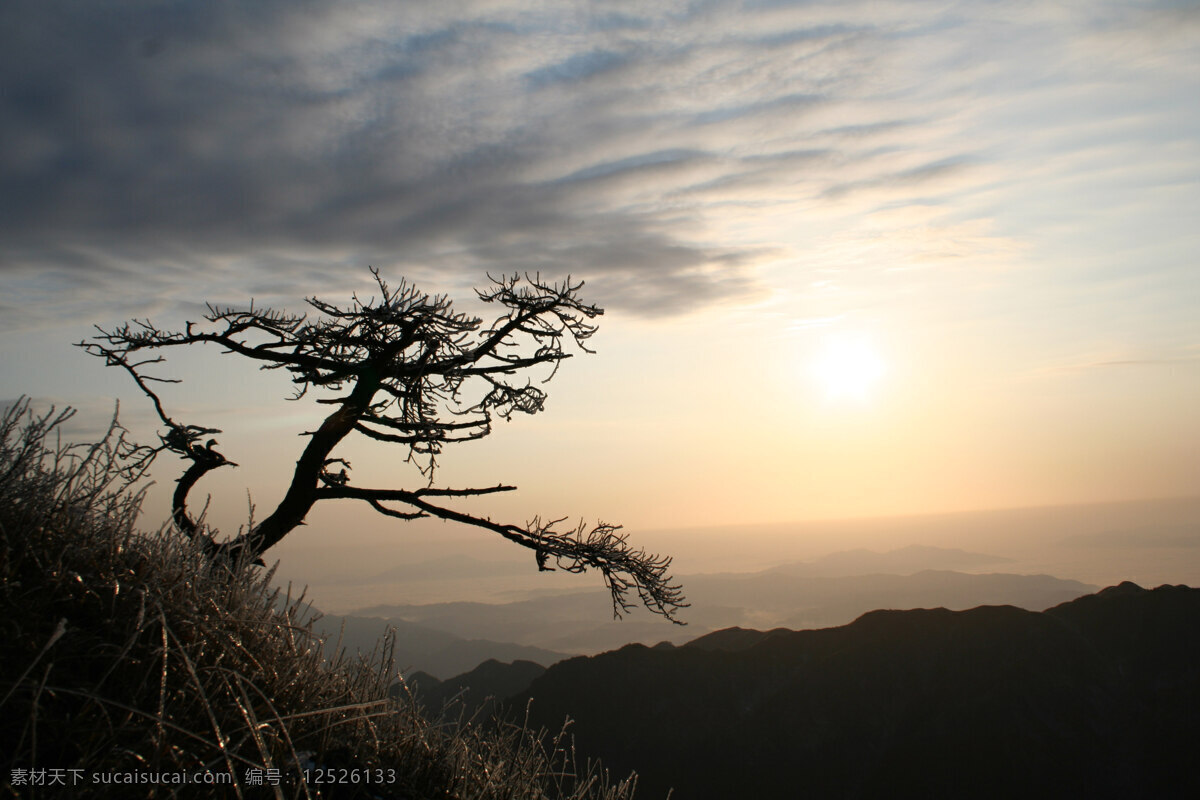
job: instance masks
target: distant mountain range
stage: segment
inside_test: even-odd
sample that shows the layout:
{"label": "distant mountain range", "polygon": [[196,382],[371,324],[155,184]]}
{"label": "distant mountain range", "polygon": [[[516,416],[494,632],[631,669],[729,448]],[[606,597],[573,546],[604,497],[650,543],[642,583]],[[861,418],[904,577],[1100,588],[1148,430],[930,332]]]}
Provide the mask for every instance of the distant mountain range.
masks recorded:
{"label": "distant mountain range", "polygon": [[940,607],[960,609],[987,604],[1007,604],[1038,611],[1097,589],[1093,586],[1045,575],[975,574],[939,568],[949,565],[965,568],[990,566],[1004,559],[956,550],[912,547],[881,554],[864,550],[838,553],[815,562],[789,564],[754,573],[685,576],[680,579],[691,606],[682,613],[686,628],[639,611],[621,620],[612,620],[606,590],[551,592],[511,603],[441,603],[417,605],[383,605],[357,610],[355,616],[413,623],[466,639],[492,639],[564,653],[591,654],[637,642],[652,644],[664,640],[680,644],[708,632],[734,626],[760,628],[785,627],[800,629],[846,624],[870,609]]}
{"label": "distant mountain range", "polygon": [[890,574],[905,575],[928,570],[952,570],[969,571],[991,568],[1007,563],[1011,563],[1011,559],[952,548],[912,545],[884,552],[878,552],[860,548],[832,553],[812,561],[787,564],[766,571],[795,575],[822,577],[841,577],[874,574]]}
{"label": "distant mountain range", "polygon": [[481,638],[465,638],[431,627],[401,620],[332,615],[322,615],[313,627],[326,638],[326,654],[332,656],[338,644],[352,655],[357,652],[368,654],[377,649],[384,634],[389,628],[394,631],[396,668],[406,674],[420,671],[440,679],[462,674],[491,659],[507,662],[528,660],[541,664],[551,664],[573,655],[537,647]]}
{"label": "distant mountain range", "polygon": [[[574,655],[599,653],[635,642],[650,644],[665,641],[680,644],[723,628],[819,628],[848,623],[867,611],[882,608],[942,607],[960,609],[987,604],[1007,604],[1038,611],[1092,591],[1097,587],[1043,575],[975,574],[948,570],[990,568],[1005,561],[997,557],[946,548],[908,547],[882,553],[863,550],[844,551],[812,562],[788,564],[755,573],[687,576],[681,579],[691,605],[683,614],[688,626],[677,626],[643,611],[614,621],[607,592],[601,589],[567,593],[547,591],[532,598],[508,603],[448,603],[374,606],[345,616],[327,615],[316,626],[330,638],[330,651],[340,635],[348,652],[372,650],[387,627],[395,628],[397,667],[407,674],[420,671],[441,681],[465,673],[487,660],[532,662],[546,666]],[[471,560],[467,568],[485,576],[503,567]],[[440,560],[434,567],[448,569]]]}
{"label": "distant mountain range", "polygon": [[[532,697],[530,722],[556,731],[569,715],[580,754],[599,758],[615,774],[639,773],[639,798],[662,798],[671,787],[679,800],[724,800],[728,798],[1063,797],[1200,797],[1200,771],[1193,766],[1200,740],[1200,589],[1166,586],[1149,591],[1128,583],[1036,613],[1010,606],[870,612],[846,626],[821,630],[722,630],[680,647],[631,645],[612,652],[562,661],[541,673],[506,705],[523,715]],[[490,665],[481,678],[497,689],[505,682],[503,665]],[[467,675],[453,689],[474,691]]]}
{"label": "distant mountain range", "polygon": [[462,580],[529,575],[528,562],[498,561],[479,559],[468,555],[442,556],[441,557],[397,565],[370,575],[345,575],[327,582],[331,583],[376,584]]}

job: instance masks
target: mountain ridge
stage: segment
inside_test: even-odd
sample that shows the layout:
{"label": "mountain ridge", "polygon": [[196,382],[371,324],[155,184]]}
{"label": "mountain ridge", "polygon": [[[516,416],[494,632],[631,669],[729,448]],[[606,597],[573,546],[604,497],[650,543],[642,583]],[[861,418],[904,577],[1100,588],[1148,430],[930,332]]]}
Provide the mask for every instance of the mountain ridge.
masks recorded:
{"label": "mountain ridge", "polygon": [[616,622],[606,616],[610,602],[606,590],[598,589],[536,597],[508,603],[453,602],[412,605],[382,605],[356,610],[355,616],[372,616],[418,624],[468,639],[490,638],[565,653],[594,653],[616,648],[633,641],[649,644],[667,640],[679,646],[702,634],[731,627],[803,629],[847,624],[869,610],[882,607],[905,608],[936,606],[967,608],[983,604],[1005,603],[1040,610],[1099,588],[1047,575],[1016,575],[1004,573],[966,573],[947,570],[923,569],[910,574],[877,574],[842,576],[794,575],[776,569],[751,573],[681,578],[691,605],[684,616],[689,627],[681,628],[641,611]]}
{"label": "mountain ridge", "polygon": [[507,705],[529,711],[532,723],[553,729],[569,715],[579,750],[613,768],[638,770],[641,796],[657,797],[674,787],[676,798],[772,797],[1021,796],[1188,796],[1200,787],[1200,777],[1190,766],[1195,747],[1194,720],[1200,717],[1200,654],[1194,632],[1200,629],[1200,590],[1173,585],[1146,590],[1129,582],[1039,611],[1000,606],[871,611],[845,626],[805,631],[725,631],[706,648],[694,642],[679,648],[651,648],[637,644],[594,656],[573,658],[551,666]]}

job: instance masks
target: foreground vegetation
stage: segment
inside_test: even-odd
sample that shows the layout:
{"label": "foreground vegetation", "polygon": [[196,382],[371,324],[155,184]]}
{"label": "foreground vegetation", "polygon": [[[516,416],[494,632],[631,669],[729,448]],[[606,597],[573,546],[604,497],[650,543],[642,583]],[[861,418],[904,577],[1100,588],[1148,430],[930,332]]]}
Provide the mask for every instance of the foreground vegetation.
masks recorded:
{"label": "foreground vegetation", "polygon": [[100,443],[82,447],[57,444],[57,434],[72,412],[36,414],[21,400],[0,417],[0,751],[6,763],[0,779],[6,796],[173,797],[628,798],[635,780],[611,781],[596,763],[578,761],[566,735],[540,736],[519,725],[428,719],[407,693],[388,697],[398,678],[388,640],[368,656],[326,658],[305,601],[272,589],[272,572],[249,564],[213,562],[195,543],[166,528],[150,535],[138,530],[140,464],[144,451],[127,443],[116,421]]}

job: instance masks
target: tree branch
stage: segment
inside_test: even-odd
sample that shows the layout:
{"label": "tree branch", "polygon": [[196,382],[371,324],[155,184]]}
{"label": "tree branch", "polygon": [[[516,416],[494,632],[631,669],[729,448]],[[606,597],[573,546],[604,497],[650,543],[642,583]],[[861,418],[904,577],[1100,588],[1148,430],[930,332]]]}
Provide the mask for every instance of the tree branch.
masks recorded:
{"label": "tree branch", "polygon": [[[481,489],[445,490],[429,489],[412,491],[367,489],[348,486],[331,486],[320,489],[321,498],[348,498],[365,500],[378,510],[382,501],[402,502],[421,510],[420,516],[432,516],[490,530],[515,543],[535,551],[538,568],[544,571],[546,562],[552,558],[560,569],[571,572],[582,572],[592,569],[600,570],[610,591],[615,618],[632,611],[631,592],[648,608],[678,624],[684,624],[675,616],[679,609],[688,607],[679,585],[673,583],[668,571],[672,559],[629,548],[621,527],[600,523],[588,532],[584,523],[566,534],[554,529],[565,517],[544,524],[537,517],[523,528],[439,506],[424,500],[430,496],[463,496],[514,490],[510,485]],[[385,512],[395,517],[403,514],[390,509]]]}
{"label": "tree branch", "polygon": [[[210,554],[232,557],[242,552],[258,557],[299,525],[317,501],[342,498],[362,500],[383,515],[406,520],[430,516],[487,529],[534,551],[538,569],[600,570],[611,593],[615,615],[629,611],[634,594],[650,609],[671,619],[687,603],[667,572],[671,560],[630,548],[619,527],[605,524],[558,532],[562,519],[543,524],[537,517],[522,528],[448,508],[433,500],[487,495],[514,490],[512,486],[458,489],[433,487],[436,459],[445,445],[483,438],[491,433],[493,415],[509,420],[514,413],[534,414],[543,410],[548,395],[528,378],[512,378],[548,364],[550,381],[568,357],[568,344],[590,353],[586,343],[598,328],[592,321],[604,311],[579,299],[582,282],[543,283],[540,276],[490,277],[491,289],[477,291],[478,299],[504,309],[486,329],[482,319],[455,311],[447,296],[423,294],[403,280],[393,289],[371,268],[379,296],[362,300],[356,293],[346,307],[309,297],[315,318],[251,306],[247,309],[208,307],[203,323],[187,322],[182,331],[160,330],[148,320],[128,322],[78,344],[88,353],[124,370],[152,403],[165,429],[156,453],[168,449],[190,462],[177,482],[172,504],[173,523],[189,537],[201,537]],[[213,343],[232,353],[263,363],[262,369],[287,369],[296,388],[292,399],[303,397],[310,389],[337,395],[316,400],[335,407],[308,437],[283,498],[266,518],[232,540],[217,543],[187,511],[188,494],[210,470],[235,465],[216,450],[215,428],[182,424],[171,418],[151,384],[179,382],[147,374],[147,369],[165,361],[160,355],[138,361],[134,353]],[[349,485],[349,463],[332,453],[352,431],[377,441],[404,446],[428,484],[418,489],[366,489]]]}

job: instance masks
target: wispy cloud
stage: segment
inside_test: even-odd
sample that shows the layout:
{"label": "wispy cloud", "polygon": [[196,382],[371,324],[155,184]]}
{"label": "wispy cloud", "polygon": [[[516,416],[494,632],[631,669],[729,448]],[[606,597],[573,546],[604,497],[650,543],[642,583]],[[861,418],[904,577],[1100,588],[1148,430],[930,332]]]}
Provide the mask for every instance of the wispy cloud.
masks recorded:
{"label": "wispy cloud", "polygon": [[1170,357],[1118,358],[1103,360],[1086,360],[1056,365],[1039,370],[1038,374],[1048,375],[1068,373],[1074,373],[1098,369],[1161,367],[1186,366],[1192,366],[1200,364],[1200,353],[1184,353]]}
{"label": "wispy cloud", "polygon": [[[786,220],[802,208],[854,219],[908,204],[941,207],[948,229],[996,216],[997,190],[1020,179],[1001,170],[1034,168],[1017,154],[1030,141],[1051,160],[1078,146],[1078,134],[1054,138],[1072,125],[1099,125],[1105,112],[1088,104],[1088,74],[1102,44],[1120,36],[1118,77],[1179,64],[1148,65],[1157,31],[1173,30],[1172,53],[1194,53],[1196,24],[1189,6],[1100,3],[1089,14],[1054,4],[1020,6],[763,2],[631,2],[609,11],[588,3],[452,2],[434,4],[271,2],[235,4],[109,2],[98,4],[13,0],[0,9],[0,140],[0,278],[9,296],[4,325],[25,326],[60,315],[66,306],[120,293],[127,313],[183,299],[200,269],[221,292],[260,286],[308,295],[360,277],[364,264],[455,285],[476,282],[484,271],[537,270],[586,276],[608,306],[651,317],[683,313],[715,302],[744,302],[766,293],[758,267],[790,248],[798,266],[806,262]],[[1040,125],[1015,118],[1061,96],[1081,104]],[[730,225],[732,207],[753,207],[756,224]],[[1185,143],[1197,116],[1189,114],[1174,141]],[[1120,155],[1136,144],[1112,134]]]}

